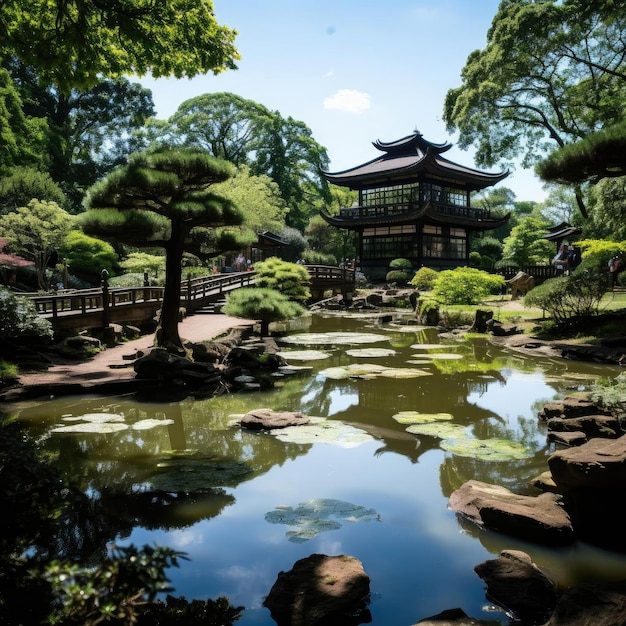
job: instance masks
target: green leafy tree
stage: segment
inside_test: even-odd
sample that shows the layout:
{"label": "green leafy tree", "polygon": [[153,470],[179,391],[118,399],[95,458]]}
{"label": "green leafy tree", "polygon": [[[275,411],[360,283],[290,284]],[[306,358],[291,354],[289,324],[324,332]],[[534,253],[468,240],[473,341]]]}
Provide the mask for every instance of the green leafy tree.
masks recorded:
{"label": "green leafy tree", "polygon": [[438,275],[438,271],[427,267],[421,267],[416,272],[409,283],[417,289],[424,290],[431,290]]}
{"label": "green leafy tree", "polygon": [[[479,165],[490,165],[522,156],[522,166],[529,167],[535,164],[549,151],[580,140],[592,132],[622,119],[626,60],[623,47],[626,13],[608,2],[592,3],[575,0],[533,2],[529,0],[503,0],[488,32],[487,46],[469,55],[462,73],[462,85],[449,91],[445,99],[444,118],[450,132],[458,131],[460,148],[476,145],[476,160]],[[586,212],[582,194],[577,192],[578,207],[585,218]]]}
{"label": "green leafy tree", "polygon": [[438,273],[433,285],[432,297],[439,302],[447,305],[460,304],[478,304],[491,294],[499,293],[506,283],[504,277],[474,268],[460,267],[452,270],[444,270]]}
{"label": "green leafy tree", "polygon": [[75,219],[72,215],[62,209],[56,202],[32,200],[28,205],[6,214],[0,216],[0,229],[7,241],[8,246],[12,252],[34,262],[37,270],[39,289],[49,289],[46,268],[55,266],[58,261],[58,250],[73,227]]}
{"label": "green leafy tree", "polygon": [[584,234],[587,239],[598,239],[603,238],[614,241],[626,240],[626,177],[606,178],[591,186],[589,192],[589,208],[590,220],[584,224]]}
{"label": "green leafy tree", "polygon": [[287,208],[285,203],[276,184],[266,175],[252,175],[248,166],[242,165],[237,168],[234,176],[226,181],[215,186],[215,192],[229,199],[237,205],[245,216],[244,226],[256,234],[265,231],[280,232],[284,227]]}
{"label": "green leafy tree", "polygon": [[49,156],[49,171],[52,178],[62,186],[74,208],[72,212],[80,212],[84,190],[109,172],[115,165],[123,163],[133,150],[133,134],[155,113],[151,92],[137,83],[132,83],[124,77],[103,79],[90,89],[83,90],[73,89],[68,93],[61,92],[55,85],[46,85],[35,67],[25,66],[14,57],[4,62],[19,87],[25,114],[41,120],[47,127],[45,150]]}
{"label": "green leafy tree", "polygon": [[226,225],[239,226],[242,222],[242,216],[232,202],[214,193],[212,187],[233,175],[234,167],[229,163],[212,157],[196,149],[164,150],[133,154],[126,165],[118,168],[90,189],[86,201],[87,211],[81,218],[85,232],[108,239],[115,239],[136,248],[164,247],[166,255],[166,276],[162,308],[155,340],[156,345],[180,353],[186,353],[178,331],[182,260],[184,252],[201,241],[214,243],[213,257],[220,252],[221,243],[231,248],[233,241],[230,236],[210,240],[210,231]]}
{"label": "green leafy tree", "polygon": [[152,254],[145,252],[131,252],[127,257],[120,262],[120,266],[124,271],[134,273],[142,273],[146,272],[151,276],[156,278],[165,271],[165,255]]}
{"label": "green leafy tree", "polygon": [[0,67],[0,177],[9,174],[13,168],[20,166],[46,166],[46,154],[44,148],[46,144],[46,121],[27,116],[23,110],[23,103],[19,93],[8,72]]}
{"label": "green leafy tree", "polygon": [[215,74],[234,67],[239,54],[234,45],[236,31],[217,24],[211,0],[171,0],[167,2],[155,2],[148,0],[102,3],[95,0],[59,2],[32,0],[27,6],[20,0],[6,0],[0,4],[0,56],[16,56],[25,64],[37,67],[44,84],[56,86],[60,92],[67,94],[74,88],[83,90],[92,88],[104,77],[117,77],[125,74],[188,77],[211,72]]}
{"label": "green leafy tree", "polygon": [[581,271],[587,270],[596,271],[600,271],[606,274],[608,270],[608,262],[613,256],[617,255],[621,256],[623,261],[626,261],[623,255],[626,251],[626,239],[620,241],[616,240],[601,240],[585,239],[576,243],[581,249],[582,260],[578,270]]}
{"label": "green leafy tree", "polygon": [[255,263],[254,267],[256,275],[256,279],[255,283],[257,287],[272,289],[281,293],[293,301],[304,302],[311,298],[310,285],[311,281],[308,272],[304,266],[298,264],[285,261],[276,257],[272,257],[263,261]]}
{"label": "green leafy tree", "polygon": [[285,204],[289,209],[285,219],[288,225],[303,230],[313,210],[315,200],[321,197],[328,202],[328,184],[320,171],[328,166],[327,151],[313,139],[311,130],[302,122],[289,117],[285,119],[276,111],[271,111],[262,105],[230,93],[204,94],[183,103],[167,123],[152,127],[144,136],[146,140],[169,146],[194,146],[207,150],[215,157],[228,159],[237,165],[248,165],[252,174],[258,176],[267,175],[274,181]]}
{"label": "green leafy tree", "polygon": [[501,264],[516,265],[525,265],[548,264],[554,253],[553,244],[543,237],[547,234],[550,223],[539,211],[535,211],[532,215],[521,218],[518,224],[512,230],[510,235],[504,241]]}
{"label": "green leafy tree", "polygon": [[27,204],[34,199],[42,201],[52,201],[66,209],[67,199],[61,189],[53,180],[49,174],[29,167],[18,167],[13,169],[11,174],[0,179],[0,213],[7,213]]}
{"label": "green leafy tree", "polygon": [[99,239],[89,236],[78,230],[71,230],[60,245],[58,250],[60,259],[65,259],[70,273],[81,279],[95,284],[99,284],[102,270],[106,270],[111,275],[115,275],[118,265],[118,256],[112,245]]}
{"label": "green leafy tree", "polygon": [[290,299],[287,295],[271,288],[263,287],[256,287],[252,288],[242,288],[228,294],[226,303],[223,309],[224,313],[236,317],[261,321],[260,335],[266,337],[269,333],[269,325],[273,322],[289,320],[303,315],[305,311],[304,307]]}

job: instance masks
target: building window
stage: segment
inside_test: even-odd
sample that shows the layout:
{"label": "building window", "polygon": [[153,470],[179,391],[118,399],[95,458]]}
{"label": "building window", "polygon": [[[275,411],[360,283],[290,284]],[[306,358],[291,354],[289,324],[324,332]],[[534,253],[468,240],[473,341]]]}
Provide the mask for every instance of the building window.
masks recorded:
{"label": "building window", "polygon": [[419,195],[419,183],[408,184],[370,189],[365,189],[360,191],[360,203],[362,207],[370,207],[390,205],[410,205],[417,202]]}
{"label": "building window", "polygon": [[415,237],[411,235],[393,236],[389,236],[363,237],[362,244],[362,259],[370,260],[415,257],[417,256],[417,247],[415,241]]}

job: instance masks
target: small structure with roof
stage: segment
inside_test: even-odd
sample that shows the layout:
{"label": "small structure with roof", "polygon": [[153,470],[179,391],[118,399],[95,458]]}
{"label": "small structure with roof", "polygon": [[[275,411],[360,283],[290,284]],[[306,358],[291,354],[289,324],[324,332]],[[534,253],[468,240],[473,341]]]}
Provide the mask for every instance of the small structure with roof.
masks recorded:
{"label": "small structure with roof", "polygon": [[508,221],[510,214],[493,217],[488,209],[471,207],[470,194],[496,184],[508,176],[508,171],[489,173],[457,164],[442,156],[453,144],[435,144],[428,141],[417,130],[413,134],[393,142],[374,141],[373,145],[384,154],[368,162],[350,169],[333,173],[323,170],[322,175],[330,183],[359,191],[359,199],[354,206],[341,209],[338,215],[321,214],[327,223],[337,228],[354,231],[358,238],[358,252],[360,268],[367,277],[377,279],[385,276],[391,259],[408,258],[416,269],[425,266],[440,269],[469,265],[469,237],[471,233],[495,229]]}

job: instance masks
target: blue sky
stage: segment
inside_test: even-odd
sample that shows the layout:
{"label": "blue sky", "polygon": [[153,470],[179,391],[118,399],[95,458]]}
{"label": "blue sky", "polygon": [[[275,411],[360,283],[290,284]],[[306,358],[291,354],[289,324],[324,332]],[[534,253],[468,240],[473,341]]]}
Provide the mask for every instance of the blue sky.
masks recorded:
{"label": "blue sky", "polygon": [[[303,122],[311,129],[314,139],[328,150],[331,171],[341,171],[377,157],[380,153],[371,145],[374,140],[392,141],[410,134],[417,129],[430,141],[455,143],[456,137],[447,133],[441,117],[446,91],[461,84],[460,74],[469,53],[485,46],[487,33],[500,0],[296,0],[214,0],[215,13],[219,23],[238,30],[236,45],[242,56],[236,71],[181,80],[144,78],[140,82],[152,91],[158,118],[167,119],[186,100],[205,93],[230,92]],[[547,194],[533,172],[519,169],[498,185],[511,188],[519,200],[544,200]],[[455,146],[445,156],[467,166],[475,167],[473,150],[462,151]]]}

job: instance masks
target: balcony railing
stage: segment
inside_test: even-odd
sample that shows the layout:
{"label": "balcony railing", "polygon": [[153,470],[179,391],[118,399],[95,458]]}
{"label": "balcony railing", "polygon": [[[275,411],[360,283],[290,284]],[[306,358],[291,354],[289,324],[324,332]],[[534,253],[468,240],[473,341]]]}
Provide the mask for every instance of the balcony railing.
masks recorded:
{"label": "balcony railing", "polygon": [[[339,209],[341,218],[358,220],[370,218],[381,218],[406,214],[415,211],[420,207],[415,203],[394,203],[372,206],[360,206]],[[475,220],[486,220],[491,219],[491,212],[490,210],[468,206],[461,206],[453,204],[430,202],[429,207],[437,213],[451,217],[468,218]]]}

